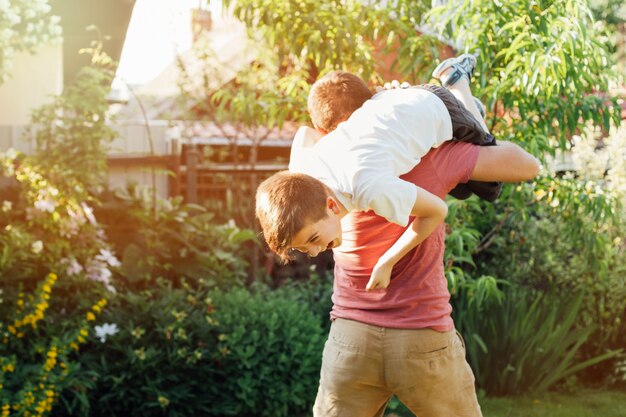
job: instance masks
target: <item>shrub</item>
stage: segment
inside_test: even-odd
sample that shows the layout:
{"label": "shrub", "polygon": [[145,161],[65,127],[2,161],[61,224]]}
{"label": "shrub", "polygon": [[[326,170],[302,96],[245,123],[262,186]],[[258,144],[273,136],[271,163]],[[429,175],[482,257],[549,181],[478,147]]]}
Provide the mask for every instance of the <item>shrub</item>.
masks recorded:
{"label": "shrub", "polygon": [[580,325],[578,321],[582,300],[582,294],[575,295],[554,291],[542,292],[511,286],[500,296],[484,296],[485,292],[496,291],[494,278],[483,277],[467,287],[455,300],[455,323],[465,337],[468,360],[474,371],[478,385],[490,395],[514,395],[526,392],[537,392],[546,390],[568,377],[592,365],[616,356],[618,352],[612,352],[586,359],[580,358],[580,349],[594,330],[594,325]]}
{"label": "shrub", "polygon": [[47,314],[51,293],[58,277],[51,272],[32,293],[8,291],[0,294],[15,303],[7,303],[0,299],[0,375],[0,402],[3,417],[12,414],[23,416],[43,416],[49,413],[62,390],[70,388],[73,384],[73,377],[77,369],[73,357],[80,344],[85,342],[90,324],[106,303],[104,299],[100,300],[81,316],[74,315],[72,321],[60,326]]}
{"label": "shrub", "polygon": [[[595,330],[580,350],[583,360],[626,346],[626,306],[623,301],[626,296],[626,243],[623,238],[626,233],[623,208],[626,201],[626,166],[622,157],[626,143],[626,129],[622,128],[613,132],[599,141],[576,139],[572,154],[577,169],[575,177],[568,175],[550,180],[549,192],[539,191],[532,212],[522,220],[510,218],[501,222],[499,234],[483,252],[476,257],[479,272],[506,278],[509,282],[542,292],[554,288],[563,293],[585,292],[577,322],[582,326],[594,325]],[[617,361],[606,361],[588,369],[582,374],[585,381],[603,383],[613,372],[612,367],[617,366]],[[611,212],[603,208],[602,200],[610,201]],[[592,210],[583,210],[583,205],[589,206]],[[593,136],[594,132],[588,131],[587,136]]]}
{"label": "shrub", "polygon": [[291,416],[310,407],[317,388],[323,340],[321,320],[310,312],[306,303],[296,303],[293,290],[270,290],[262,286],[253,291],[240,288],[225,292],[192,287],[184,283],[179,289],[164,280],[158,280],[152,288],[135,293],[118,294],[103,315],[101,321],[117,326],[101,341],[92,336],[80,357],[83,374],[76,377],[74,387],[64,392],[56,414],[78,416],[121,416],[132,415],[155,416],[222,416],[235,415],[258,416]]}
{"label": "shrub", "polygon": [[120,190],[108,197],[96,213],[103,223],[108,234],[109,240],[116,252],[122,254],[121,278],[128,289],[135,291],[150,287],[155,277],[162,277],[177,283],[182,277],[192,284],[200,280],[208,280],[211,284],[224,288],[241,285],[246,281],[248,264],[245,259],[246,250],[249,245],[257,244],[252,230],[239,228],[232,222],[216,225],[213,214],[201,206],[182,203],[182,197],[156,200],[156,207],[150,191],[136,186]]}
{"label": "shrub", "polygon": [[221,307],[218,317],[225,333],[228,354],[221,364],[228,377],[220,383],[220,392],[224,399],[221,409],[217,409],[217,415],[275,416],[293,416],[310,408],[317,390],[321,357],[325,335],[319,318],[310,313],[306,303],[297,303],[289,291],[278,290],[274,292],[262,291],[252,294],[244,290],[236,290],[229,293],[215,294],[216,304]]}

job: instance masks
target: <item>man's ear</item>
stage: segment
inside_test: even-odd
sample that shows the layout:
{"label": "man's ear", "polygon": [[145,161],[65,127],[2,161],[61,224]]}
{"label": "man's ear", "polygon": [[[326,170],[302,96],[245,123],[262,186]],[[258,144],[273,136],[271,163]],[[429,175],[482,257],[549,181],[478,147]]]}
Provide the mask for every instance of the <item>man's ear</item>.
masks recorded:
{"label": "man's ear", "polygon": [[340,207],[338,203],[333,196],[328,196],[326,201],[327,205],[327,208],[332,211],[336,215],[340,213]]}

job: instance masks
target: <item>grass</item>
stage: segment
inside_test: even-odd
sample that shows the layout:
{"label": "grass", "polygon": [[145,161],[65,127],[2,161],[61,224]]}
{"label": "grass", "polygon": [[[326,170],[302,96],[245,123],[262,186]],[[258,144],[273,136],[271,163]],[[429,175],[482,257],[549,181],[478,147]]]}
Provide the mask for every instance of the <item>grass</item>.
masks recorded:
{"label": "grass", "polygon": [[[482,398],[480,402],[484,417],[622,417],[626,416],[626,390],[620,391],[615,390],[609,391],[593,391],[587,390],[570,394],[556,393],[547,393],[530,396],[494,398]],[[411,417],[415,416],[402,406],[398,406],[394,412],[386,413],[388,417]]]}

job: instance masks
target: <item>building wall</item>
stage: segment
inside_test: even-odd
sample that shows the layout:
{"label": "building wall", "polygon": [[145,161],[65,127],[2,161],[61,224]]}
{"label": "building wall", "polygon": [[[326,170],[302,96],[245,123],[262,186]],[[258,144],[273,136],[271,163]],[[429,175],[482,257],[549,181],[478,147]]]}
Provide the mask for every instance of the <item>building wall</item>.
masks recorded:
{"label": "building wall", "polygon": [[62,45],[42,46],[32,55],[25,52],[17,53],[13,62],[13,76],[0,86],[0,125],[11,125],[18,126],[27,124],[32,110],[51,101],[49,96],[61,94],[63,86],[63,62]]}

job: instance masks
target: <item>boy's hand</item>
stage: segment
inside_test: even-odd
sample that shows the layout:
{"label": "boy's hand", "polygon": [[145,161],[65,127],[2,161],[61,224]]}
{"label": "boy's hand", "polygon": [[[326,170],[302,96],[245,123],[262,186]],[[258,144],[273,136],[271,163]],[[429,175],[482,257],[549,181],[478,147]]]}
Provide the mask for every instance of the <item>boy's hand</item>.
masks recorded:
{"label": "boy's hand", "polygon": [[373,268],[371,277],[369,281],[366,286],[366,291],[369,291],[377,289],[383,289],[387,288],[390,282],[391,273],[393,266],[385,263],[378,262]]}
{"label": "boy's hand", "polygon": [[380,92],[385,90],[398,89],[404,89],[409,88],[412,86],[407,82],[403,82],[401,83],[397,80],[392,80],[391,82],[387,82],[382,86],[376,86],[375,89],[376,92]]}

